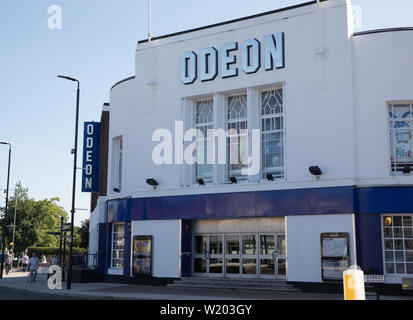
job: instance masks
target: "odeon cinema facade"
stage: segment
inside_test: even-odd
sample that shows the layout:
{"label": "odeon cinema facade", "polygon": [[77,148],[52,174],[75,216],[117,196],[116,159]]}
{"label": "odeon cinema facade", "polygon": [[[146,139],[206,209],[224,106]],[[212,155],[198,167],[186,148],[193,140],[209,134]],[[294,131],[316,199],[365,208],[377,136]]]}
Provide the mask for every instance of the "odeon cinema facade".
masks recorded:
{"label": "odeon cinema facade", "polygon": [[[319,283],[340,281],[342,270],[355,264],[367,272],[383,275],[387,284],[400,285],[403,278],[413,277],[413,179],[412,174],[413,84],[413,30],[408,28],[376,30],[358,33],[352,31],[352,8],[348,0],[312,2],[244,18],[140,41],[137,46],[135,76],[119,81],[110,90],[110,102],[103,105],[101,121],[93,123],[101,142],[94,142],[93,128],[85,129],[86,150],[84,160],[90,162],[85,173],[101,175],[99,188],[86,178],[82,181],[85,191],[93,191],[90,236],[90,253],[100,274],[125,280],[143,276],[149,279],[177,279],[185,277],[209,277],[247,279],[283,279],[292,283]],[[258,159],[258,168],[253,168],[253,162],[232,160],[254,159],[254,152]],[[225,138],[207,133],[221,129]],[[94,164],[92,160],[97,153],[101,159]]]}

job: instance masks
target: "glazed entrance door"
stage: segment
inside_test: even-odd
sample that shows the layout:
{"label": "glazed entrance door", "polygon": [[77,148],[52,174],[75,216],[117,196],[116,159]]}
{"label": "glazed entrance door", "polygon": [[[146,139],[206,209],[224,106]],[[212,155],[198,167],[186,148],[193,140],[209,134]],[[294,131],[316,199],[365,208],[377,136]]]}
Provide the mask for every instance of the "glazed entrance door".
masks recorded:
{"label": "glazed entrance door", "polygon": [[241,249],[241,243],[239,234],[227,234],[223,237],[225,237],[225,277],[229,277],[239,278],[240,276]]}
{"label": "glazed entrance door", "polygon": [[207,269],[210,276],[217,276],[222,277],[223,275],[223,235],[208,235],[208,246]]}
{"label": "glazed entrance door", "polygon": [[244,233],[242,234],[202,234],[193,236],[193,275],[198,276],[240,278],[254,278],[285,279],[286,273],[285,236],[283,233],[278,234],[276,233],[251,233],[253,234]]}
{"label": "glazed entrance door", "polygon": [[207,258],[208,254],[207,249],[207,236],[205,235],[195,235],[193,238],[193,264],[192,262],[193,270],[193,274],[199,276],[203,276],[207,275]]}
{"label": "glazed entrance door", "polygon": [[258,255],[258,234],[241,234],[242,242],[242,247],[241,266],[242,264],[241,273],[241,277],[246,278],[256,278],[258,275],[257,265]]}
{"label": "glazed entrance door", "polygon": [[285,234],[260,234],[259,262],[259,278],[278,279],[285,279],[286,273],[286,267],[285,244]]}
{"label": "glazed entrance door", "polygon": [[223,276],[223,235],[195,235],[193,238],[193,274],[199,276]]}

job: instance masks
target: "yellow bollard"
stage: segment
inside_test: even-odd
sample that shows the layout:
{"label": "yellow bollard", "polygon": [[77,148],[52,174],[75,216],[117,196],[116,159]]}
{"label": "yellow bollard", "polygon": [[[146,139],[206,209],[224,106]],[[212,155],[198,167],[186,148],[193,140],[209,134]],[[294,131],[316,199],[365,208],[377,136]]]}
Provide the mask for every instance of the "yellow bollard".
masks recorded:
{"label": "yellow bollard", "polygon": [[343,272],[344,296],[344,300],[365,300],[364,274],[364,272],[356,267],[351,267],[351,268]]}

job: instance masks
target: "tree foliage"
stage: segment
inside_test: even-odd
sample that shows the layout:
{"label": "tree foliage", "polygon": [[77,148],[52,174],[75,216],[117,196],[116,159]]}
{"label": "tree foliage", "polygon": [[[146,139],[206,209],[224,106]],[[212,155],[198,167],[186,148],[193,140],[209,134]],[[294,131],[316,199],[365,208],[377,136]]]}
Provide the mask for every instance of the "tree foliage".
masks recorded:
{"label": "tree foliage", "polygon": [[9,198],[7,214],[5,215],[6,233],[5,232],[7,248],[12,240],[14,214],[16,208],[15,250],[15,252],[21,252],[26,248],[31,246],[48,247],[59,247],[59,236],[46,234],[50,231],[58,231],[57,229],[60,225],[60,218],[62,215],[66,223],[68,216],[66,211],[62,207],[58,205],[59,198],[54,198],[37,201],[29,197],[28,189],[23,187],[19,181],[16,185],[14,194]]}
{"label": "tree foliage", "polygon": [[81,226],[77,232],[80,237],[80,241],[81,239],[79,246],[81,248],[88,248],[89,242],[89,232],[90,220],[88,219],[86,219],[81,222]]}

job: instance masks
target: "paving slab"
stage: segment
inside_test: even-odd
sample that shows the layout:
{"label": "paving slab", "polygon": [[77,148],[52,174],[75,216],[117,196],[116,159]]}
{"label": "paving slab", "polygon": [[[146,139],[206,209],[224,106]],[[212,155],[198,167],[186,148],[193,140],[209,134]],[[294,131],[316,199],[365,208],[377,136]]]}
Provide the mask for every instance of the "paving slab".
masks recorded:
{"label": "paving slab", "polygon": [[[29,292],[92,299],[127,299],[150,300],[343,300],[343,295],[339,294],[296,292],[256,292],[237,290],[216,290],[202,289],[180,288],[172,288],[164,286],[156,286],[128,284],[120,284],[103,282],[81,283],[76,283],[72,282],[72,290],[66,290],[66,282],[62,283],[63,288],[60,290],[50,290],[47,286],[47,275],[43,274],[38,276],[36,284],[28,281],[28,277],[29,273],[24,273],[20,270],[12,270],[8,275],[0,279],[0,287]],[[412,300],[413,297],[402,297],[380,296],[384,300]],[[366,298],[369,300],[376,300],[375,295],[369,294]]]}

